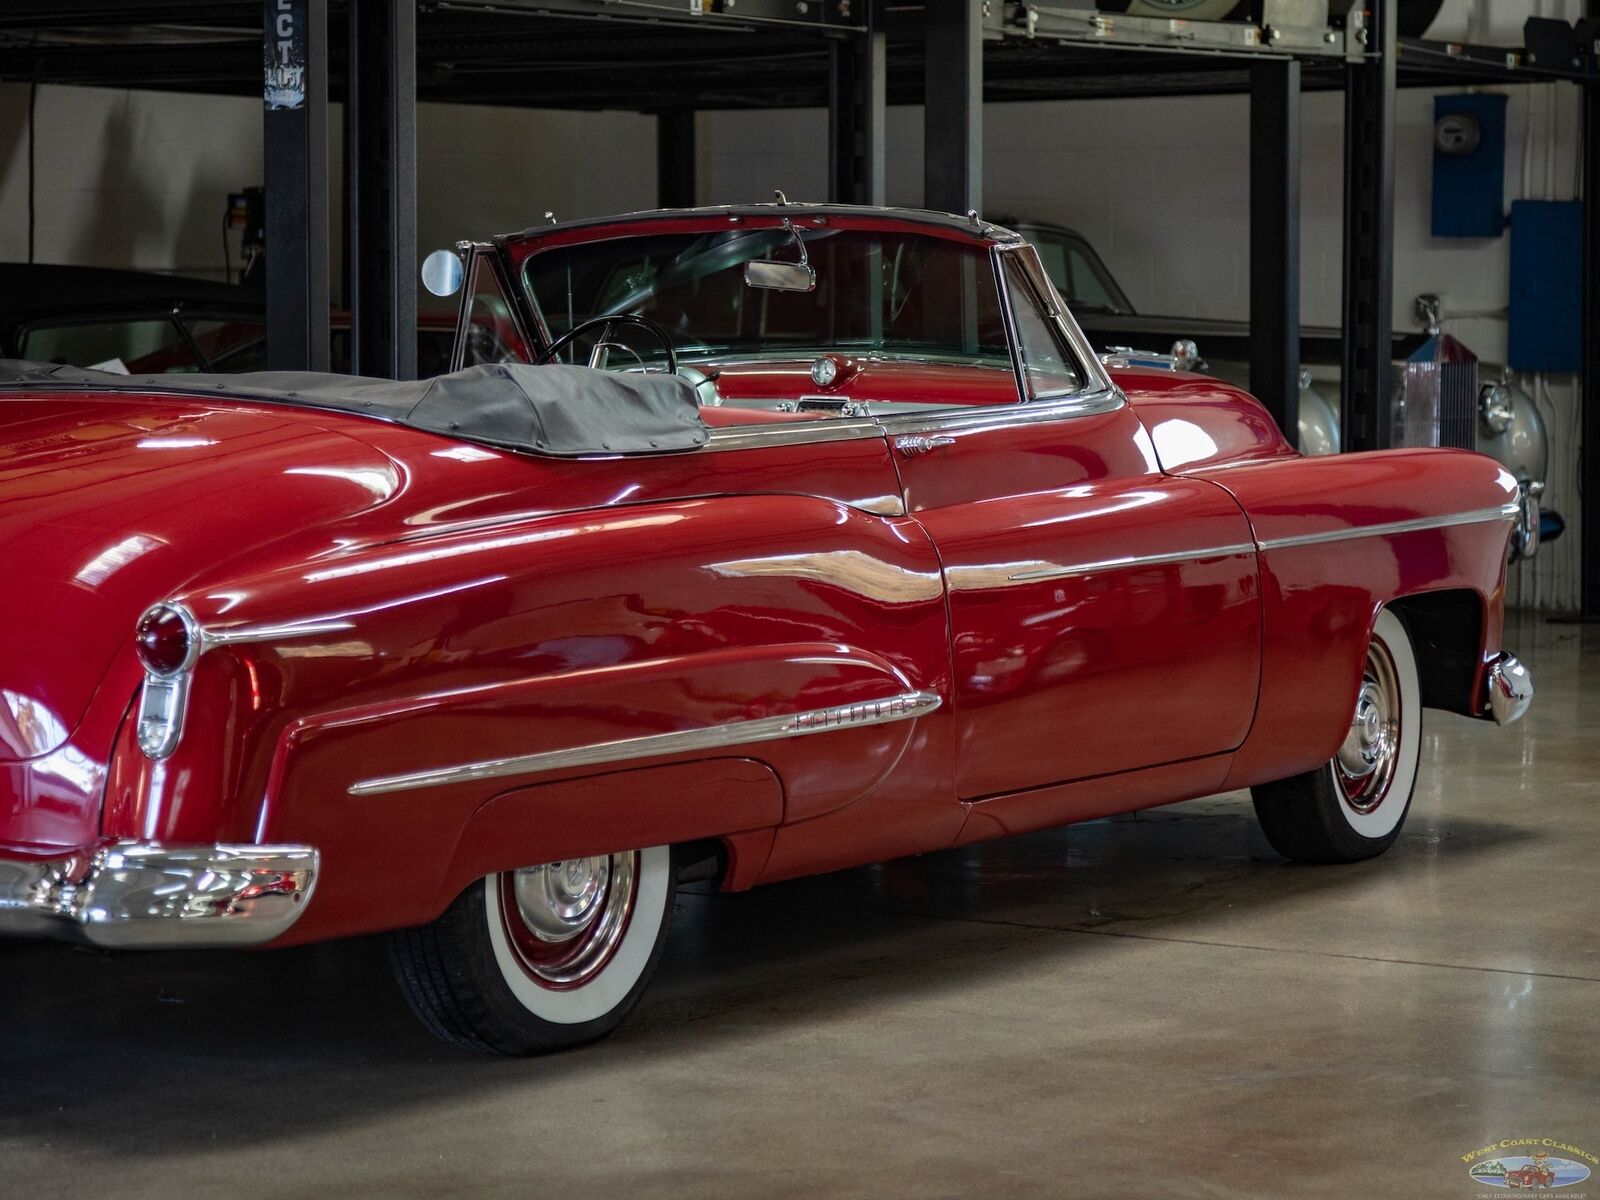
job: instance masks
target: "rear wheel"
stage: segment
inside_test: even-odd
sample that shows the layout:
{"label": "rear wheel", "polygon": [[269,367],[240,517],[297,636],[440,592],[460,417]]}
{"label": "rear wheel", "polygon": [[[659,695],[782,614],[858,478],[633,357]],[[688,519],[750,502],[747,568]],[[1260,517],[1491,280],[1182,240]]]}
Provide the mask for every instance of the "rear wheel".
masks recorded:
{"label": "rear wheel", "polygon": [[469,887],[438,920],[427,926],[394,932],[389,938],[391,965],[413,1011],[440,1038],[479,1052],[519,1055],[559,1050],[599,1039],[617,1026],[637,1002],[659,958],[675,889],[672,848],[664,847],[555,862],[491,876]]}
{"label": "rear wheel", "polygon": [[1253,788],[1252,797],[1261,828],[1274,849],[1292,860],[1322,863],[1351,862],[1381,854],[1397,838],[1409,808],[1420,756],[1422,719],[1418,673],[1412,643],[1399,616],[1385,609],[1375,623],[1355,701],[1349,730],[1333,760],[1312,772]]}

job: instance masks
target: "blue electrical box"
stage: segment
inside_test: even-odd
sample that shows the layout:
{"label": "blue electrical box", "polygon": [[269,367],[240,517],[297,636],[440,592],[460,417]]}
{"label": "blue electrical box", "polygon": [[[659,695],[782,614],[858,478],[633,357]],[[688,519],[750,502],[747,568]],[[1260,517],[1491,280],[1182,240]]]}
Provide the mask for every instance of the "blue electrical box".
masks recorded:
{"label": "blue electrical box", "polygon": [[1499,237],[1505,228],[1504,191],[1507,97],[1490,94],[1435,96],[1435,113],[1431,229],[1434,237]]}
{"label": "blue electrical box", "polygon": [[1511,211],[1508,365],[1518,371],[1564,373],[1580,371],[1582,362],[1582,201],[1515,201]]}

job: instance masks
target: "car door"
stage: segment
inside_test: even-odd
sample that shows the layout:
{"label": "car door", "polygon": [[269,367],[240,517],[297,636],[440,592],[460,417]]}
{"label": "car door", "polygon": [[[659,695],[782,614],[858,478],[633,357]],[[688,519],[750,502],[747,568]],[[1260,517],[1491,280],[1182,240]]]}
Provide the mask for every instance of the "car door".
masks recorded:
{"label": "car door", "polygon": [[996,250],[993,260],[1017,357],[1021,403],[885,420],[909,513],[924,526],[939,551],[948,595],[960,798],[973,799],[1231,751],[1243,741],[1254,715],[1260,667],[1260,601],[1255,548],[1248,522],[1234,500],[1209,482],[1164,475],[1137,415],[1106,378],[1025,248]]}

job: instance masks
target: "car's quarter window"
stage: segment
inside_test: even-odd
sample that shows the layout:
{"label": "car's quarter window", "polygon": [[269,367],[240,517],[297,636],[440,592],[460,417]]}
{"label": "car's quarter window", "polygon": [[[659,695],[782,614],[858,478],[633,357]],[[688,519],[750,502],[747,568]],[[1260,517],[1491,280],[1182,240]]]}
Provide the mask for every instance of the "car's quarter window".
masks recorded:
{"label": "car's quarter window", "polygon": [[463,367],[491,363],[516,362],[532,363],[534,356],[520,329],[513,306],[488,253],[475,254],[461,365]]}
{"label": "car's quarter window", "polygon": [[1083,375],[1054,318],[1049,315],[1015,253],[1002,254],[1012,311],[1015,337],[1027,398],[1031,400],[1047,399],[1073,394],[1084,387]]}

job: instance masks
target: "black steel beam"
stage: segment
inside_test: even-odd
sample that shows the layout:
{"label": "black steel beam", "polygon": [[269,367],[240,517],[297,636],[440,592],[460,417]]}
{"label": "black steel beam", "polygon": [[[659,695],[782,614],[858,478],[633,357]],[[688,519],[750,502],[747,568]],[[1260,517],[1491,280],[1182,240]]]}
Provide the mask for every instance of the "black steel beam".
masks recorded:
{"label": "black steel beam", "polygon": [[829,197],[832,202],[880,205],[885,203],[885,143],[887,76],[886,39],[874,14],[869,16],[868,33],[836,40],[830,44],[829,71]]}
{"label": "black steel beam", "polygon": [[691,109],[671,109],[657,114],[657,155],[658,203],[665,208],[693,207],[697,201],[697,172],[696,113]]}
{"label": "black steel beam", "polygon": [[267,362],[270,369],[328,371],[329,365],[330,274],[328,161],[327,0],[264,0],[264,175],[266,210],[265,279],[266,285]]}
{"label": "black steel beam", "polygon": [[789,26],[815,30],[857,28],[850,3],[801,3],[796,0],[739,0],[736,5],[728,0],[713,0],[686,5],[680,0],[447,0],[449,9],[559,16],[619,24],[646,23],[668,26],[747,28],[759,26]]}
{"label": "black steel beam", "polygon": [[1367,29],[1367,57],[1347,68],[1344,141],[1342,428],[1344,450],[1381,449],[1393,444],[1391,385],[1396,75],[1396,0],[1368,0],[1371,23]]}
{"label": "black steel beam", "polygon": [[[1578,477],[1581,511],[1581,614],[1585,619],[1600,620],[1600,82],[1591,81],[1583,87],[1583,129],[1582,138],[1584,254],[1584,354],[1581,381],[1581,435]],[[1600,17],[1600,5],[1590,4],[1592,14]]]}
{"label": "black steel beam", "polygon": [[1287,59],[1253,65],[1250,116],[1250,297],[1251,331],[1250,391],[1264,403],[1292,444],[1297,438],[1300,359],[1300,226],[1301,74],[1299,61]]}
{"label": "black steel beam", "polygon": [[348,60],[345,171],[350,227],[346,266],[351,304],[351,370],[361,374],[403,379],[416,375],[417,279],[416,176],[416,9],[413,0],[362,0],[352,6]]}
{"label": "black steel beam", "polygon": [[924,205],[930,209],[952,212],[982,211],[983,6],[975,0],[927,0],[924,21]]}

